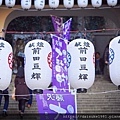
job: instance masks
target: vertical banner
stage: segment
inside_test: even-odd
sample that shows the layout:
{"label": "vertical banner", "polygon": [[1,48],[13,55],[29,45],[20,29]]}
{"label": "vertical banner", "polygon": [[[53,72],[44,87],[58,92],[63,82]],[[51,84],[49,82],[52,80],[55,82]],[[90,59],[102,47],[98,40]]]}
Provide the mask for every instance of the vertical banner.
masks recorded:
{"label": "vertical banner", "polygon": [[70,28],[72,20],[72,18],[71,18],[64,23],[63,22],[63,18],[56,16],[51,15],[52,20],[56,34],[56,35],[65,39],[65,40],[69,40],[70,38]]}
{"label": "vertical banner", "polygon": [[[73,114],[77,113],[76,98],[76,91],[70,91],[70,89],[68,80],[68,76],[67,59],[67,46],[69,37],[69,33],[71,21],[73,19],[69,19],[64,25],[63,22],[63,18],[62,18],[55,16],[51,16],[52,18],[53,24],[55,29],[56,35],[51,35],[52,41],[52,80],[52,85],[53,91],[45,90],[43,95],[38,95],[36,96],[38,108],[39,113],[43,113],[45,115],[41,115],[41,119],[47,120],[45,119],[56,120],[62,120],[66,119],[67,120],[72,119],[67,116],[69,114],[75,115]],[[75,118],[72,120],[76,120]]]}
{"label": "vertical banner", "polygon": [[63,24],[63,37],[64,39],[69,41],[70,37],[70,28],[72,20],[72,18],[71,18],[64,23]]}
{"label": "vertical banner", "polygon": [[52,48],[52,69],[53,67],[52,72],[52,77],[53,81],[52,81],[54,86],[53,86],[57,91],[57,88],[59,92],[61,90],[66,91],[66,88],[68,91],[68,77],[67,62],[67,45],[64,39],[54,35],[51,35],[53,47]]}
{"label": "vertical banner", "polygon": [[63,25],[62,27],[63,22],[63,18],[61,17],[56,16],[52,15],[51,16],[52,20],[55,31],[57,36],[62,37],[63,35],[63,31],[62,33],[63,29]]}
{"label": "vertical banner", "polygon": [[[41,118],[42,119],[46,120],[46,118],[60,120],[65,120],[63,119],[69,120],[70,118],[66,116],[71,115],[73,115],[75,118],[75,113],[77,113],[76,100],[76,92],[74,91],[69,91],[68,86],[68,80],[67,63],[67,48],[66,50],[67,45],[64,39],[55,35],[51,35],[53,42],[53,49],[52,47],[53,54],[52,59],[53,57],[52,66],[52,83],[54,83],[53,86],[53,91],[45,90],[43,95],[38,95],[36,96],[38,108],[39,113],[42,113]],[[75,120],[74,118],[73,120]]]}

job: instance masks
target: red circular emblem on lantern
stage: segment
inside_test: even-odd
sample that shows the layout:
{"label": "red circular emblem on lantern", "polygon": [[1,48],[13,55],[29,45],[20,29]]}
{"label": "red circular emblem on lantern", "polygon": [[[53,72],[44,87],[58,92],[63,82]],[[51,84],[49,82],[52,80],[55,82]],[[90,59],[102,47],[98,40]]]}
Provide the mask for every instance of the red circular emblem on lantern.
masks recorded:
{"label": "red circular emblem on lantern", "polygon": [[52,69],[52,53],[51,51],[48,55],[47,60],[48,63],[50,68]]}
{"label": "red circular emblem on lantern", "polygon": [[13,53],[10,53],[8,57],[8,62],[10,69],[12,69],[13,59]]}

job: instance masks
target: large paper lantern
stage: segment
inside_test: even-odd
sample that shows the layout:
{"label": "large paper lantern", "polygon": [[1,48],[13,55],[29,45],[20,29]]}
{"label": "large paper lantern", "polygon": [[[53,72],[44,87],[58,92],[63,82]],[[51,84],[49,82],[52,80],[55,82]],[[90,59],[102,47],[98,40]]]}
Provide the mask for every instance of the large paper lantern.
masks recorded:
{"label": "large paper lantern", "polygon": [[78,6],[81,7],[87,7],[88,3],[88,0],[77,0]]}
{"label": "large paper lantern", "polygon": [[59,0],[49,0],[49,6],[52,8],[57,8],[59,5]]}
{"label": "large paper lantern", "polygon": [[74,5],[74,0],[64,0],[63,3],[64,1],[64,6],[69,9],[73,7]]}
{"label": "large paper lantern", "polygon": [[102,4],[102,0],[91,0],[92,6],[95,7],[100,7]]}
{"label": "large paper lantern", "polygon": [[116,37],[113,39],[112,40],[110,43],[109,48],[109,71],[111,80],[116,86],[120,86],[120,69],[119,65],[120,57],[120,36]]}
{"label": "large paper lantern", "polygon": [[3,40],[0,40],[0,90],[4,90],[9,87],[11,81],[12,73],[12,67],[13,57],[13,53],[11,45],[7,42]]}
{"label": "large paper lantern", "polygon": [[21,0],[21,6],[22,8],[27,10],[31,8],[31,2],[33,1],[29,0]]}
{"label": "large paper lantern", "polygon": [[44,8],[45,4],[45,0],[34,0],[34,5],[36,9],[40,10]]}
{"label": "large paper lantern", "polygon": [[5,0],[5,5],[10,8],[11,8],[15,5],[15,1],[17,0]]}
{"label": "large paper lantern", "polygon": [[0,7],[2,4],[3,0],[0,0]]}
{"label": "large paper lantern", "polygon": [[72,41],[71,41],[68,46],[68,51],[71,57],[71,62],[68,69],[68,75],[71,86],[74,88],[83,91],[81,90],[86,90],[90,88],[93,85],[95,77],[95,73],[94,56],[94,47],[92,43],[88,40],[84,39],[76,39]]}
{"label": "large paper lantern", "polygon": [[25,80],[28,87],[33,90],[39,89],[42,90],[47,89],[51,82],[52,73],[52,69],[49,67],[48,60],[48,56],[51,51],[51,47],[49,43],[43,40],[36,39],[34,40],[33,40],[27,43],[25,47],[25,53],[24,51],[25,55]]}
{"label": "large paper lantern", "polygon": [[116,6],[118,1],[116,0],[107,0],[107,4],[110,6]]}

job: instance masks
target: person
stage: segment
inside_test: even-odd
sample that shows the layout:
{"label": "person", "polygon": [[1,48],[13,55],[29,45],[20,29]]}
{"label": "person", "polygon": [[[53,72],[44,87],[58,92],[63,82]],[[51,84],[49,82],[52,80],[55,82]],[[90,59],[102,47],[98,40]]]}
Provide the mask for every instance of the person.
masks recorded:
{"label": "person", "polygon": [[102,58],[101,59],[100,54],[101,53],[97,52],[95,54],[95,74],[98,75],[103,75],[104,67],[104,62]]}
{"label": "person", "polygon": [[113,38],[111,38],[108,43],[106,47],[105,48],[103,56],[104,62],[104,78],[111,81],[110,79],[109,70],[109,44],[112,39]]}
{"label": "person", "polygon": [[4,97],[4,104],[2,114],[3,116],[7,116],[7,112],[9,104],[9,95],[8,88],[6,89],[2,91],[1,90],[0,97],[0,107],[1,105],[3,95]]}
{"label": "person", "polygon": [[29,99],[29,90],[25,82],[24,72],[24,68],[22,63],[20,60],[20,65],[18,69],[18,73],[17,74],[14,83],[15,81],[15,97],[16,101],[18,101],[19,114],[22,119],[23,117],[24,112],[25,110],[25,105],[26,103]]}
{"label": "person", "polygon": [[24,54],[24,49],[25,45],[23,40],[20,38],[18,38],[16,42],[14,44],[14,55],[15,57],[19,56],[21,56],[19,57],[24,56],[23,52]]}
{"label": "person", "polygon": [[32,104],[33,94],[32,96],[32,91],[33,90],[29,89],[30,98],[27,103],[27,107],[30,108]]}

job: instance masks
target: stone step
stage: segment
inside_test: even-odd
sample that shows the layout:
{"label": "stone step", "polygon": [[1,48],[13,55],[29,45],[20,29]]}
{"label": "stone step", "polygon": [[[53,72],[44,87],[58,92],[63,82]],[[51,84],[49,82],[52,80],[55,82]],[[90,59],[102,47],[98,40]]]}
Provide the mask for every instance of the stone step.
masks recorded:
{"label": "stone step", "polygon": [[[95,78],[95,81],[92,87],[88,89],[87,93],[77,93],[77,109],[78,113],[93,113],[91,114],[100,113],[120,113],[120,91],[116,91],[115,93],[115,90],[119,90],[117,88],[111,81],[107,80],[100,76]],[[10,102],[8,112],[11,114],[18,114],[18,102],[10,98]],[[33,98],[33,103],[31,108],[29,110],[26,106],[25,113],[31,114],[35,114],[38,113],[36,102],[35,95]],[[9,88],[11,94],[14,87],[13,82],[12,81]],[[108,93],[105,92],[108,91]],[[2,120],[1,118],[0,120]]]}

